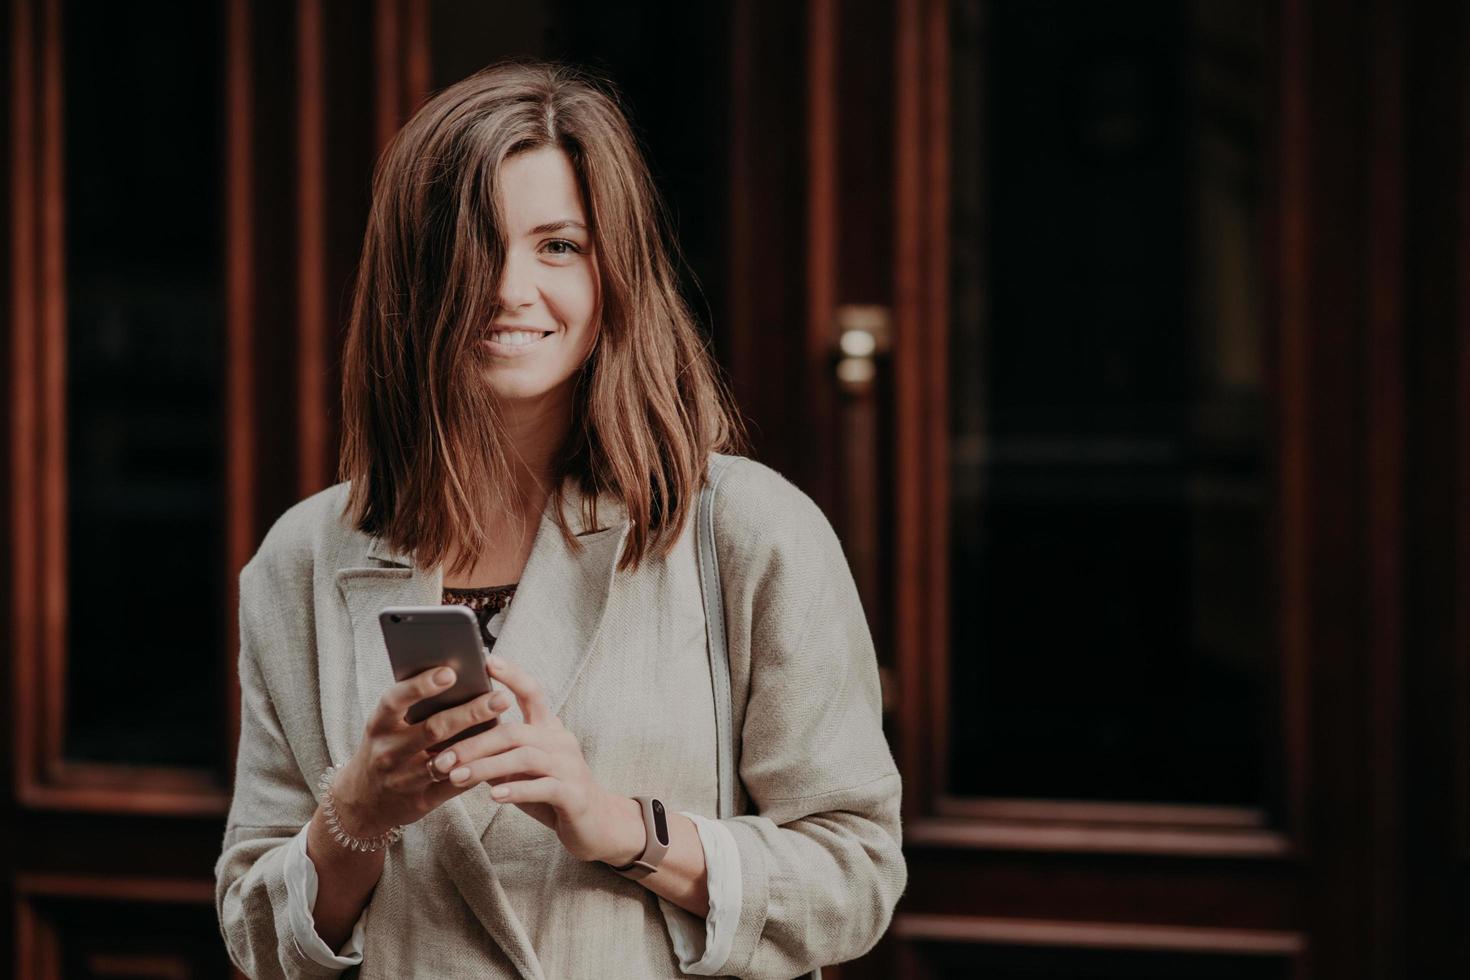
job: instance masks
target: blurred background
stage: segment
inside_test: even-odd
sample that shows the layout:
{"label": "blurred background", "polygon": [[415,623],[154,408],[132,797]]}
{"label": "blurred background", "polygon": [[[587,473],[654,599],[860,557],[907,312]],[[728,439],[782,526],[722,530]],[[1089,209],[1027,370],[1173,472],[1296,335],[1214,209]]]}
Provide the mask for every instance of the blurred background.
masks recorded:
{"label": "blurred background", "polygon": [[881,945],[831,977],[1435,979],[1470,975],[1470,100],[1470,17],[1463,4],[1384,0],[741,0],[719,3],[419,0],[200,0],[186,4],[0,0],[4,441],[0,799],[0,970],[21,977],[228,977],[212,896],[238,730],[236,575],[282,510],[335,481],[340,343],[377,152],[428,94],[503,56],[564,58],[607,73],[621,88],[686,252],[685,286],[752,425],[755,454],[809,491],[839,529],[870,618],[884,675],[887,729],[904,773],[909,888]]}

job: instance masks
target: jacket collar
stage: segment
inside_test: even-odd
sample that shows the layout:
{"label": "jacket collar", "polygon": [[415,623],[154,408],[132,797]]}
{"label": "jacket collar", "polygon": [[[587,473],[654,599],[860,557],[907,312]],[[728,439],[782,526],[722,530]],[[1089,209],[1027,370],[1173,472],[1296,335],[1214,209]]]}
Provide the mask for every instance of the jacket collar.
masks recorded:
{"label": "jacket collar", "polygon": [[[569,547],[556,524],[550,499],[541,517],[531,551],[494,652],[511,660],[534,664],[552,711],[558,713],[570,693],[600,625],[629,526],[626,508],[605,496],[598,501],[599,529],[581,527],[581,494],[570,479],[563,486],[564,513],[576,534],[577,551]],[[395,682],[377,617],[382,608],[392,605],[440,605],[442,597],[443,568],[426,569],[374,536],[369,539],[362,566],[339,568],[335,581],[351,615],[352,635],[351,664],[325,657],[320,674],[324,732],[333,762],[343,763],[354,753],[380,695]],[[437,858],[489,932],[528,980],[541,980],[541,971],[528,936],[507,900],[483,845],[483,835],[501,808],[482,784],[446,802],[421,820]],[[520,720],[519,706],[513,706],[504,716]]]}

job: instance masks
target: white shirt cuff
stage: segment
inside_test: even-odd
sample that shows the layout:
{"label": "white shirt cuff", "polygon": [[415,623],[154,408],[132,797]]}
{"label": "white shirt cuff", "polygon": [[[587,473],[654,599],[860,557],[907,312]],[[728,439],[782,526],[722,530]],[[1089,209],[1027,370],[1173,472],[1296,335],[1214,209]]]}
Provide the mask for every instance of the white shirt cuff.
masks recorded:
{"label": "white shirt cuff", "polygon": [[720,976],[730,955],[735,931],[740,918],[743,890],[742,874],[736,840],[730,830],[717,820],[679,811],[693,822],[698,832],[705,856],[709,909],[704,921],[659,896],[659,902],[682,972],[695,975]]}
{"label": "white shirt cuff", "polygon": [[366,908],[355,924],[351,935],[340,950],[340,955],[335,955],[316,932],[312,910],[318,893],[318,875],[306,849],[309,823],[301,829],[288,846],[284,863],[284,874],[288,895],[288,908],[290,924],[296,943],[307,957],[323,966],[341,969],[361,964],[363,955]]}

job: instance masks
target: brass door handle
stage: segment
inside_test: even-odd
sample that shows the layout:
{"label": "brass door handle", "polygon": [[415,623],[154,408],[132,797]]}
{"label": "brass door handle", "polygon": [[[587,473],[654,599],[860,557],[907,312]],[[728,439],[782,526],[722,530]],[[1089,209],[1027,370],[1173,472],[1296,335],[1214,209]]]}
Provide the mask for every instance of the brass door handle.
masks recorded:
{"label": "brass door handle", "polygon": [[890,347],[892,317],[889,308],[880,305],[858,304],[848,304],[837,307],[834,319],[836,338],[835,374],[842,389],[847,394],[861,396],[870,392],[877,373],[876,358],[887,354]]}

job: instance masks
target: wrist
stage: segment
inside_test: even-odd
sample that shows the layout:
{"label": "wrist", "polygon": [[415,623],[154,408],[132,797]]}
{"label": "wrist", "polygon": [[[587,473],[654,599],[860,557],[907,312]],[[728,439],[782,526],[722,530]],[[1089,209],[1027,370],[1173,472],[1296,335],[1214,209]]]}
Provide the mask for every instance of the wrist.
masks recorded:
{"label": "wrist", "polygon": [[320,809],[325,819],[324,826],[335,843],[350,850],[361,851],[376,851],[396,842],[402,836],[404,828],[400,826],[378,827],[379,821],[369,812],[369,808],[355,803],[353,769],[349,766],[327,768],[319,779],[319,787],[322,793]]}
{"label": "wrist", "polygon": [[331,794],[339,823],[346,832],[357,837],[371,837],[383,832],[387,828],[374,828],[374,822],[360,804],[356,791],[357,783],[354,770],[349,766],[339,770],[331,782]]}
{"label": "wrist", "polygon": [[610,795],[608,803],[608,811],[610,818],[608,841],[605,852],[596,859],[613,867],[622,867],[638,859],[646,851],[647,837],[640,804],[633,797]]}
{"label": "wrist", "polygon": [[344,846],[336,840],[326,808],[319,804],[310,822],[307,837],[307,845],[308,855],[320,869],[322,860],[327,860],[336,862],[347,861],[352,863],[382,859],[387,854],[385,850],[362,852]]}

